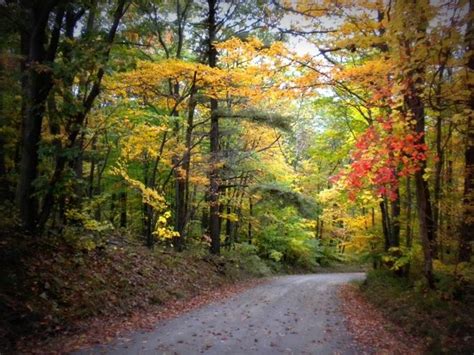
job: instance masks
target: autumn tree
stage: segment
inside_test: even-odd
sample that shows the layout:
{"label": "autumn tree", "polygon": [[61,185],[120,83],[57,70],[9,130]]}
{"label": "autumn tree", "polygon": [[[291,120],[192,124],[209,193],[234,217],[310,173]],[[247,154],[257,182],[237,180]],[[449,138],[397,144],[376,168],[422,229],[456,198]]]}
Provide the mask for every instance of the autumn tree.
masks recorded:
{"label": "autumn tree", "polygon": [[[458,74],[461,68],[453,56],[454,49],[462,51],[462,41],[460,35],[466,14],[463,4],[432,5],[427,2],[406,3],[399,1],[394,3],[377,2],[372,4],[361,3],[315,4],[304,2],[293,4],[275,2],[276,6],[306,19],[301,26],[290,29],[313,44],[321,57],[332,68],[330,73],[322,66],[321,61],[309,57],[298,59],[299,63],[325,77],[327,83],[344,104],[354,108],[367,123],[367,130],[357,137],[351,163],[339,177],[339,182],[346,186],[354,197],[369,187],[381,200],[381,220],[388,250],[392,247],[398,248],[402,217],[400,203],[401,193],[405,193],[407,202],[411,206],[411,184],[404,190],[400,190],[401,177],[412,176],[415,182],[419,233],[424,252],[424,271],[429,284],[433,287],[432,260],[436,257],[440,236],[440,213],[441,179],[445,150],[453,138],[451,122],[444,130],[443,125],[452,107],[456,111],[462,110],[462,106],[447,91],[463,96]],[[411,226],[411,215],[409,207],[404,217],[407,221],[405,233],[409,241]],[[434,136],[431,130],[431,116],[436,116]],[[435,172],[433,181],[429,175],[433,164]],[[434,182],[434,196],[428,185]],[[327,18],[335,18],[331,24]]]}
{"label": "autumn tree", "polygon": [[461,225],[460,232],[459,261],[470,261],[472,254],[472,244],[474,239],[473,218],[473,200],[472,196],[474,192],[474,125],[473,121],[474,103],[474,89],[472,81],[472,77],[474,69],[474,37],[473,18],[474,4],[472,0],[469,3],[468,12],[466,16],[466,31],[464,40],[465,42],[465,64],[466,88],[469,93],[466,99],[467,116],[466,135],[466,147],[464,156],[465,162],[464,178],[463,215],[463,219]]}
{"label": "autumn tree", "polygon": [[[105,69],[121,20],[130,4],[128,1],[119,1],[106,10],[111,13],[111,20],[99,28],[97,24],[96,3],[86,4],[72,4],[66,1],[50,1],[45,4],[41,2],[8,2],[5,9],[20,19],[15,25],[20,37],[19,45],[22,57],[20,68],[22,79],[23,104],[22,117],[21,156],[18,166],[19,174],[16,193],[16,200],[23,226],[30,232],[41,231],[48,220],[55,203],[55,191],[58,187],[68,163],[72,162],[71,154],[77,147],[85,121],[100,91]],[[43,178],[44,174],[39,170],[40,156],[40,147],[44,134],[42,130],[47,116],[51,134],[57,135],[63,132],[66,136],[64,143],[55,140],[55,166],[44,189],[38,189],[38,178]],[[77,50],[86,39],[91,51],[98,50],[101,55],[91,62],[85,61]],[[73,86],[75,78],[83,80],[87,85],[80,86],[80,95],[76,96],[77,92]],[[92,33],[101,35],[105,45],[99,45],[99,40],[89,42]],[[62,89],[62,104],[63,109],[59,109],[55,98]],[[79,24],[83,29],[80,40],[75,38]],[[56,110],[64,114],[64,119],[59,120]],[[86,77],[82,71],[88,69],[91,73]],[[87,67],[81,66],[81,60]],[[77,46],[72,45],[76,40]],[[48,104],[48,99],[53,100]]]}

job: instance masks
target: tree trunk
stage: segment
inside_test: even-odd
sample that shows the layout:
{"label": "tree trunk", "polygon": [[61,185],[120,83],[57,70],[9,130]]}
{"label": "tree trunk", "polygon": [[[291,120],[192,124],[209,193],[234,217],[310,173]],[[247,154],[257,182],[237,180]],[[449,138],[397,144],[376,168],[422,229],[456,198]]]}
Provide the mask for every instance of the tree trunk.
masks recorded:
{"label": "tree trunk", "polygon": [[209,208],[204,207],[202,210],[201,221],[201,232],[203,235],[207,235],[209,231],[209,216],[208,211],[209,213]]}
{"label": "tree trunk", "polygon": [[[81,107],[71,116],[67,117],[66,131],[68,134],[64,150],[70,150],[75,147],[78,138],[87,116],[91,110],[96,99],[100,93],[102,80],[105,73],[104,67],[109,59],[111,48],[113,43],[121,20],[128,8],[127,0],[117,0],[117,5],[115,10],[112,24],[107,35],[105,51],[101,57],[98,70],[90,90],[83,101]],[[40,214],[38,218],[37,229],[41,232],[44,228],[49,218],[50,214],[55,202],[55,188],[62,178],[64,170],[71,158],[64,154],[59,154],[56,158],[55,167],[46,192],[44,197]]]}
{"label": "tree trunk", "polygon": [[[217,113],[218,107],[218,101],[214,98],[210,98],[210,113],[211,117],[210,130],[210,152],[211,156],[210,163],[209,201],[210,207],[209,225],[211,242],[211,248],[210,250],[212,254],[220,254],[219,201],[219,169],[218,165],[219,161],[219,118]],[[208,0],[209,13],[207,21],[208,29],[208,63],[211,68],[217,67],[217,51],[213,44],[216,39],[217,30],[216,13],[216,8],[217,4],[216,0]]]}
{"label": "tree trunk", "polygon": [[397,199],[391,202],[391,220],[390,243],[390,247],[400,247],[400,214],[401,210],[400,205],[400,192],[398,187],[396,193],[397,195]]}
{"label": "tree trunk", "polygon": [[[143,233],[145,240],[146,245],[150,248],[152,248],[154,244],[152,223],[153,225],[153,207],[148,204],[144,202],[143,205]],[[150,184],[149,171],[149,166],[148,161],[146,156],[143,167],[144,185],[148,188]]]}
{"label": "tree trunk", "polygon": [[109,219],[111,223],[113,223],[115,219],[116,203],[116,194],[114,193],[111,194],[110,203],[110,210]]}
{"label": "tree trunk", "polygon": [[[424,273],[430,287],[434,288],[433,270],[432,261],[435,254],[435,237],[433,216],[428,183],[424,178],[426,170],[426,161],[423,160],[419,162],[419,169],[415,174],[415,181],[418,216],[420,228],[420,235],[423,248],[424,260]],[[425,120],[424,105],[419,95],[418,89],[413,82],[409,87],[409,94],[405,96],[405,101],[409,110],[412,114],[416,122],[415,126],[415,130],[420,136],[418,143],[424,146],[425,142]],[[417,81],[421,80],[421,77]]]}
{"label": "tree trunk", "polygon": [[[185,185],[186,187],[185,177],[180,175],[179,169],[175,167],[175,229],[180,235],[174,238],[173,239],[173,243],[177,251],[182,251],[184,247],[184,233],[186,213],[185,202]],[[175,166],[177,164],[175,160]]]}
{"label": "tree trunk", "polygon": [[[7,170],[5,160],[6,153],[5,148],[6,140],[3,133],[0,133],[0,198],[2,201],[6,201],[10,199],[9,188],[9,183],[7,179],[6,180]],[[3,105],[5,101],[3,96],[5,92],[0,92],[0,129],[2,132],[7,123],[7,120],[4,113],[5,113]],[[4,68],[1,62],[0,65],[0,77],[4,77]]]}
{"label": "tree trunk", "polygon": [[[400,55],[403,56],[400,60],[409,61],[408,63],[401,63],[405,86],[403,96],[406,119],[415,122],[412,127],[419,138],[417,143],[425,146],[425,109],[422,97],[425,81],[426,63],[414,60],[413,51],[418,50],[418,47],[427,46],[426,39],[426,33],[428,24],[428,20],[425,13],[419,12],[418,3],[405,0],[400,0],[395,4],[400,14],[399,24],[403,27],[398,30],[405,31],[408,38],[400,38]],[[420,231],[420,237],[423,249],[424,259],[424,273],[430,288],[434,288],[433,267],[433,259],[436,245],[433,215],[428,183],[424,178],[426,170],[426,160],[420,160],[418,163],[419,170],[415,173],[415,183],[417,203],[417,213],[419,221]],[[407,7],[411,9],[415,18],[408,21],[405,14]],[[412,26],[414,22],[417,26]]]}
{"label": "tree trunk", "polygon": [[[176,167],[175,172],[175,200],[176,204],[175,209],[175,227],[180,236],[174,238],[174,245],[178,251],[182,251],[184,247],[186,235],[185,234],[186,228],[188,221],[188,215],[187,211],[189,202],[189,188],[190,166],[192,138],[194,116],[194,112],[196,104],[194,100],[195,88],[195,83],[197,76],[195,72],[189,100],[189,106],[185,139],[186,150],[182,159],[181,164],[184,175],[182,175]],[[175,93],[177,94],[179,89],[175,87]]]}
{"label": "tree trunk", "polygon": [[128,192],[125,191],[121,192],[119,197],[120,201],[120,227],[122,228],[126,228],[127,226],[127,193]]}
{"label": "tree trunk", "polygon": [[73,149],[75,155],[73,159],[70,163],[70,167],[71,167],[74,173],[74,205],[79,206],[83,198],[84,194],[83,177],[84,177],[83,166],[83,158],[84,154],[83,150],[84,150],[83,146],[84,138],[84,132],[81,128],[81,132],[77,140]]}
{"label": "tree trunk", "polygon": [[387,202],[385,197],[380,203],[379,205],[380,207],[381,215],[382,229],[384,237],[384,250],[387,251],[390,247],[390,241],[391,237],[390,236],[390,218],[387,209]]}
{"label": "tree trunk", "polygon": [[251,197],[249,197],[249,208],[248,227],[248,236],[247,234],[249,244],[252,244],[252,237],[253,239],[252,231],[252,227],[253,209],[253,201]]}
{"label": "tree trunk", "polygon": [[21,32],[22,54],[26,59],[26,63],[22,65],[23,75],[22,83],[24,106],[22,121],[21,155],[19,167],[19,175],[16,192],[16,203],[19,211],[21,223],[26,230],[32,233],[36,231],[38,204],[38,198],[35,194],[34,182],[37,177],[38,158],[38,150],[41,137],[41,129],[46,106],[46,100],[52,87],[51,70],[38,70],[36,66],[54,61],[62,21],[64,14],[63,9],[58,9],[56,16],[55,27],[51,35],[49,50],[45,48],[47,40],[48,24],[48,19],[57,1],[49,1],[45,4],[38,3],[32,4],[27,1],[21,1],[20,5],[27,18],[26,24],[27,28]]}
{"label": "tree trunk", "polygon": [[184,172],[184,188],[185,192],[184,199],[184,206],[183,217],[184,221],[183,226],[183,236],[186,237],[187,226],[190,220],[191,216],[191,202],[192,198],[190,196],[190,184],[189,182],[191,174],[191,160],[192,140],[194,125],[194,116],[195,108],[197,104],[194,99],[194,85],[196,78],[197,73],[194,73],[193,87],[191,91],[187,121],[186,134],[185,139],[186,151],[183,160],[182,164]]}
{"label": "tree trunk", "polygon": [[91,145],[91,158],[90,163],[89,180],[88,178],[89,182],[88,192],[89,198],[92,198],[94,194],[94,182],[95,178],[96,158],[96,138],[95,136],[92,140]]}
{"label": "tree trunk", "polygon": [[435,174],[434,178],[433,201],[433,218],[434,230],[436,234],[434,239],[438,240],[438,244],[442,243],[441,242],[440,237],[440,214],[441,192],[441,178],[444,156],[441,144],[442,142],[442,120],[439,114],[436,120],[436,148],[437,160],[435,163]]}
{"label": "tree trunk", "polygon": [[465,153],[464,185],[463,202],[463,218],[460,230],[461,233],[459,246],[458,259],[461,262],[469,262],[472,254],[472,244],[474,240],[474,152],[474,83],[473,79],[474,73],[474,31],[473,20],[474,0],[469,0],[469,20],[467,25],[465,42],[467,46],[467,53],[469,53],[468,61],[467,65],[468,87],[470,94],[468,106],[470,113],[467,122],[467,139]]}
{"label": "tree trunk", "polygon": [[405,238],[406,242],[405,244],[407,248],[411,248],[412,246],[412,223],[411,225],[412,219],[412,199],[411,180],[410,176],[406,176],[406,196],[407,194],[406,201],[406,229],[405,234],[406,232]]}
{"label": "tree trunk", "polygon": [[233,234],[232,232],[233,228],[233,223],[230,219],[229,216],[232,212],[232,210],[229,202],[226,207],[226,211],[227,217],[226,221],[225,238],[225,243],[228,249],[233,245],[234,241],[232,240]]}

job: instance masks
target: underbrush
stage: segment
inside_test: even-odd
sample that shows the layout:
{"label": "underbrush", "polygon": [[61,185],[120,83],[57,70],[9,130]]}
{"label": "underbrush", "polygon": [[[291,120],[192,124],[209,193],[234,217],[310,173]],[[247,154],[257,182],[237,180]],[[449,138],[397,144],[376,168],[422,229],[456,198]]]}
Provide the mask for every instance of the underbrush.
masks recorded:
{"label": "underbrush", "polygon": [[[228,266],[231,266],[227,272],[230,276],[234,272],[240,275],[247,275],[253,277],[259,277],[268,276],[272,274],[301,274],[323,272],[339,272],[362,271],[361,265],[348,258],[344,259],[328,248],[322,249],[306,249],[302,248],[293,250],[292,259],[285,254],[281,253],[282,257],[276,260],[267,254],[261,252],[261,245],[257,245],[245,243],[236,243],[231,248],[222,250],[222,256]],[[317,243],[312,244],[317,245]]]}
{"label": "underbrush", "polygon": [[227,274],[236,276],[239,275],[248,275],[254,277],[262,277],[271,275],[273,271],[269,264],[260,258],[257,254],[257,249],[253,245],[246,243],[241,243],[239,244],[235,244],[232,248],[223,250],[222,255],[223,259],[226,261],[227,269]]}
{"label": "underbrush", "polygon": [[62,234],[36,238],[18,233],[16,229],[4,230],[0,238],[0,352],[13,352],[17,342],[26,339],[51,338],[64,333],[74,334],[91,319],[106,317],[125,317],[138,310],[147,310],[179,299],[186,300],[240,280],[267,276],[277,273],[302,273],[313,272],[320,268],[319,264],[328,264],[331,257],[324,248],[316,248],[319,244],[294,244],[292,258],[283,257],[279,260],[262,256],[258,246],[245,243],[237,243],[228,248],[223,248],[221,256],[209,255],[208,246],[192,239],[188,240],[187,250],[179,253],[165,243],[158,243],[153,250],[144,247],[138,239],[124,230],[104,233],[88,233],[78,228],[69,230]]}
{"label": "underbrush", "polygon": [[204,248],[194,247],[188,251],[177,253],[172,249],[165,246],[157,246],[153,251],[122,236],[111,236],[108,241],[97,245],[93,248],[78,247],[77,243],[59,237],[38,239],[12,234],[1,239],[0,260],[0,348],[0,352],[13,352],[15,343],[24,337],[51,337],[64,332],[75,333],[77,324],[94,317],[111,316],[125,316],[134,311],[152,306],[158,306],[172,300],[190,298],[205,292],[245,278],[268,275],[272,272],[256,255],[245,251],[235,250],[224,256],[209,256]]}
{"label": "underbrush", "polygon": [[472,354],[474,350],[474,303],[474,284],[463,282],[462,287],[446,273],[438,272],[436,276],[438,281],[436,290],[429,290],[421,278],[410,279],[396,276],[391,272],[382,270],[376,270],[368,273],[367,279],[361,286],[362,293],[368,300],[378,306],[387,318],[400,325],[407,331],[422,338],[430,352],[437,353],[443,353]]}

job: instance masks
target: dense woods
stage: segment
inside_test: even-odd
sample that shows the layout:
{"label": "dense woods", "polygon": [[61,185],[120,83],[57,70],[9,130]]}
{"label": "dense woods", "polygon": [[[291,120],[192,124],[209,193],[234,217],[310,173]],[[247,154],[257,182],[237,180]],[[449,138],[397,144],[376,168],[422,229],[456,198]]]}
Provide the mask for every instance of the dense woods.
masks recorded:
{"label": "dense woods", "polygon": [[[11,315],[1,325],[9,330],[20,319],[43,324],[61,324],[62,290],[67,276],[51,276],[73,257],[95,266],[91,272],[125,260],[124,251],[139,250],[142,258],[185,254],[212,262],[218,268],[230,261],[258,274],[291,270],[312,271],[332,263],[361,263],[416,286],[417,292],[431,293],[447,304],[472,302],[474,275],[472,252],[474,236],[474,57],[473,0],[367,1],[77,0],[0,0],[0,184],[3,275],[0,312]],[[470,328],[464,325],[453,333],[465,334]]]}

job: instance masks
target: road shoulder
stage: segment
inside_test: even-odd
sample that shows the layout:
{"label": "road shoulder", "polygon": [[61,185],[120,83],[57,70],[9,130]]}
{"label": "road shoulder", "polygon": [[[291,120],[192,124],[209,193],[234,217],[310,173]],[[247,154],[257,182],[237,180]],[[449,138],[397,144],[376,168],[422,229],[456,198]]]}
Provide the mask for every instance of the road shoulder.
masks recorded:
{"label": "road shoulder", "polygon": [[349,285],[342,285],[339,289],[339,296],[341,300],[341,307],[345,318],[346,326],[359,345],[369,353],[384,354],[392,354],[409,355],[422,354],[426,351],[421,340],[407,333],[399,326],[386,319],[379,310],[365,300],[358,289],[355,285],[347,284]]}

